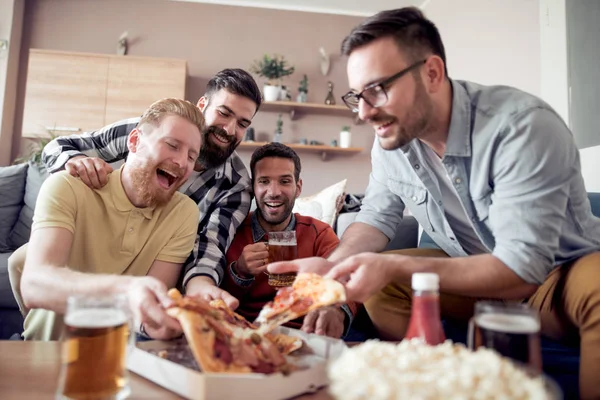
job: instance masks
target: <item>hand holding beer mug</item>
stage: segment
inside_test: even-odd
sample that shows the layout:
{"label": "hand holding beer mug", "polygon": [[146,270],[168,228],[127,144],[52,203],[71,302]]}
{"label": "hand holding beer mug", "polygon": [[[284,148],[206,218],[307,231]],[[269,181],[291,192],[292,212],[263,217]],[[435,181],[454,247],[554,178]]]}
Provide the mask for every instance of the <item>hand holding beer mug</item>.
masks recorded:
{"label": "hand holding beer mug", "polygon": [[[297,243],[295,231],[283,231],[279,232],[268,232],[268,243],[269,263],[272,263],[282,261],[291,261],[297,259]],[[269,274],[268,285],[275,287],[283,287],[292,285],[297,273],[285,273],[283,274]]]}
{"label": "hand holding beer mug", "polygon": [[527,365],[537,372],[542,372],[542,365],[540,335],[540,324],[539,317],[536,311],[530,308],[526,304],[485,301],[480,301],[475,304],[475,316],[469,321],[468,346],[472,351],[482,346],[496,351],[503,356],[507,357]]}
{"label": "hand holding beer mug", "polygon": [[109,297],[95,297],[73,296],[68,299],[65,317],[65,330],[62,346],[62,362],[56,399],[125,399],[130,393],[126,357],[135,344],[135,336],[131,327],[127,297],[122,294]]}

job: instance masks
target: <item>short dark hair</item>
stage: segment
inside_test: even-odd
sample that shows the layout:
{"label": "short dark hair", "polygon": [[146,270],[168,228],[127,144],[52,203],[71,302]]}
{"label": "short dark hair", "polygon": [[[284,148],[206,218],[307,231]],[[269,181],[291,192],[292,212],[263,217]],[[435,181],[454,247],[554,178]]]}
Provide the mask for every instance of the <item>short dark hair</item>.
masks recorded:
{"label": "short dark hair", "polygon": [[349,55],[357,48],[368,44],[377,39],[384,37],[393,37],[400,49],[407,52],[412,62],[417,62],[424,57],[426,52],[430,52],[440,57],[444,63],[444,73],[448,77],[445,49],[439,32],[434,23],[427,19],[417,7],[406,7],[399,9],[382,11],[373,16],[368,18],[354,28],[351,32],[342,42],[341,51],[343,55]]}
{"label": "short dark hair", "polygon": [[297,183],[299,181],[301,169],[301,162],[296,152],[291,148],[281,143],[269,143],[256,149],[253,153],[251,159],[250,166],[252,177],[252,182],[254,182],[255,176],[255,171],[256,163],[264,158],[275,157],[283,158],[292,160],[294,163],[294,176]]}
{"label": "short dark hair", "polygon": [[207,83],[205,96],[208,100],[209,104],[212,95],[223,89],[225,89],[231,93],[245,97],[253,101],[256,105],[256,111],[258,111],[262,102],[261,92],[255,80],[249,73],[242,69],[225,69],[220,71],[210,79],[208,83]]}

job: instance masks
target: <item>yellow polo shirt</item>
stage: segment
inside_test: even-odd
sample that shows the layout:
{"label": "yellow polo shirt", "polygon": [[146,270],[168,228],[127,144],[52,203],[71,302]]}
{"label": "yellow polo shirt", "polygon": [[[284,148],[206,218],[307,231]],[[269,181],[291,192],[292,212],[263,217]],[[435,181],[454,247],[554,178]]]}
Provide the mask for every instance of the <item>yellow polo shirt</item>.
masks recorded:
{"label": "yellow polo shirt", "polygon": [[[108,175],[108,183],[102,189],[90,189],[80,179],[63,172],[53,174],[45,181],[40,190],[33,219],[32,231],[50,227],[62,227],[74,234],[68,267],[79,272],[140,276],[146,275],[155,260],[177,263],[184,263],[193,248],[199,220],[198,206],[188,197],[177,191],[167,204],[158,207],[136,208],[129,200],[120,181],[122,168]],[[60,338],[63,325],[61,316],[47,310],[33,309],[25,318],[23,336],[29,340],[51,340]]]}

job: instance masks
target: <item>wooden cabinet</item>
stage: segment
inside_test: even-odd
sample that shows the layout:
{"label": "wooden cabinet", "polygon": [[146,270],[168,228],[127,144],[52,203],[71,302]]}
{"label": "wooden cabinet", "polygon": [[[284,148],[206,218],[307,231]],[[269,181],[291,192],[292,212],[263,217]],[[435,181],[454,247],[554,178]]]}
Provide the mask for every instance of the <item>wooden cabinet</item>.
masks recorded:
{"label": "wooden cabinet", "polygon": [[106,96],[106,124],[139,115],[153,102],[162,98],[171,97],[185,99],[186,69],[186,62],[178,60],[146,59],[114,56],[110,58],[108,70],[108,78]]}
{"label": "wooden cabinet", "polygon": [[59,135],[95,130],[121,119],[138,116],[154,101],[166,97],[185,98],[185,87],[187,72],[186,60],[179,60],[95,54],[75,53],[31,49],[29,57],[22,135],[24,137],[47,136],[49,131]]}
{"label": "wooden cabinet", "polygon": [[24,136],[45,136],[49,130],[56,128],[66,132],[90,129],[96,129],[103,126],[105,121],[106,93],[106,86],[109,58],[101,56],[49,53],[32,50],[30,53],[22,132]]}

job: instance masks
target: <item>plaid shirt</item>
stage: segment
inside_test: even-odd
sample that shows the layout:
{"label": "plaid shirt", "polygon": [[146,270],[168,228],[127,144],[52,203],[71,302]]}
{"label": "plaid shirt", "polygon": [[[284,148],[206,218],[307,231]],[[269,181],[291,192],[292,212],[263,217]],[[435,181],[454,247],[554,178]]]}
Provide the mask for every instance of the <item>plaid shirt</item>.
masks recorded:
{"label": "plaid shirt", "polygon": [[[218,285],[222,281],[226,265],[225,254],[231,243],[238,227],[248,214],[251,200],[250,192],[251,183],[247,170],[235,151],[222,166],[201,172],[191,184],[184,193],[196,202],[200,211],[200,219],[194,248],[184,266],[183,287],[194,277],[199,275],[210,276]],[[128,154],[127,139],[129,133],[138,125],[139,117],[120,121],[94,132],[88,132],[78,135],[58,137],[45,146],[42,156],[43,161],[50,173],[61,170],[70,158],[82,155],[98,157],[109,163],[113,163],[124,160]]]}

